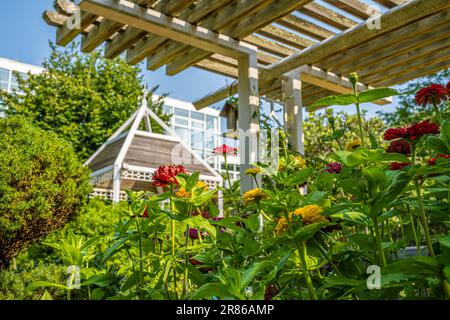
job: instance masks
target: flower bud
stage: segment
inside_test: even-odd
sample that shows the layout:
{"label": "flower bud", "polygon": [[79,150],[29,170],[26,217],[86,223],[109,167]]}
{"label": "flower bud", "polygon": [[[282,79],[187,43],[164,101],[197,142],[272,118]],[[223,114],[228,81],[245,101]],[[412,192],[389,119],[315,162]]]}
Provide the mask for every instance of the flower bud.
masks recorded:
{"label": "flower bud", "polygon": [[359,75],[355,72],[353,72],[349,74],[349,81],[355,86],[359,79],[358,76]]}

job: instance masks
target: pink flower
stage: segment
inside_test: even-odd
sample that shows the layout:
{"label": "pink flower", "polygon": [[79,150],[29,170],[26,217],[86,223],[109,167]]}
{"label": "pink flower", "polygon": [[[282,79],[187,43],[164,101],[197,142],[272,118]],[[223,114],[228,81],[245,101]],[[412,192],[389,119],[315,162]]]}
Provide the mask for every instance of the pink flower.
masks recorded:
{"label": "pink flower", "polygon": [[154,186],[159,187],[165,187],[165,186],[173,184],[178,185],[178,181],[176,180],[176,176],[181,173],[187,173],[184,167],[180,165],[178,166],[161,166],[154,172],[152,177],[153,183]]}
{"label": "pink flower", "polygon": [[387,152],[392,153],[399,153],[407,155],[411,154],[411,151],[410,144],[406,141],[402,139],[398,140],[396,140],[392,141],[387,149]]}
{"label": "pink flower", "polygon": [[342,168],[342,165],[338,162],[335,162],[327,164],[326,170],[325,171],[329,173],[333,173],[337,174],[341,172]]}
{"label": "pink flower", "polygon": [[214,150],[214,154],[217,155],[229,155],[236,156],[237,154],[237,149],[229,146],[225,144],[221,145],[223,146],[215,147]]}
{"label": "pink flower", "polygon": [[422,106],[426,106],[432,103],[436,104],[437,105],[441,103],[441,101],[446,99],[448,93],[448,89],[444,86],[439,84],[431,84],[431,85],[425,88],[419,90],[416,94],[415,99],[417,104]]}
{"label": "pink flower", "polygon": [[401,170],[406,167],[412,164],[409,162],[392,162],[390,165],[390,170],[397,171],[397,170]]}

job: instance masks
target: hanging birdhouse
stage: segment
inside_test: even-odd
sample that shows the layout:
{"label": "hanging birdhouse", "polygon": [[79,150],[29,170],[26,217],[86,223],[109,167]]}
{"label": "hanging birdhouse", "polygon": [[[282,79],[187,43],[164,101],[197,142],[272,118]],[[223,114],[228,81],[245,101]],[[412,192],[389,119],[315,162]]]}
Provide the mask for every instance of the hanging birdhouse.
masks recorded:
{"label": "hanging birdhouse", "polygon": [[220,117],[225,117],[227,120],[227,129],[228,131],[232,131],[237,130],[238,112],[237,105],[234,98],[230,98],[232,99],[227,99],[220,113]]}

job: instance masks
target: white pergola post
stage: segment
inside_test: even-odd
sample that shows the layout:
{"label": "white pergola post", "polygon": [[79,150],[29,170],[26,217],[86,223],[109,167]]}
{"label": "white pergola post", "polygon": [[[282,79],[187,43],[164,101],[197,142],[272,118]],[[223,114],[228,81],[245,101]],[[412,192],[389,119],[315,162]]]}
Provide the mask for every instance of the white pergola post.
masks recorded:
{"label": "white pergola post", "polygon": [[245,175],[245,171],[250,168],[252,163],[256,163],[259,159],[259,151],[260,111],[258,87],[258,65],[256,52],[244,55],[238,59],[238,90],[239,98],[238,115],[239,145],[240,167],[240,173],[241,193],[256,187],[255,183],[251,176]]}
{"label": "white pergola post", "polygon": [[304,156],[304,146],[303,123],[302,87],[301,76],[299,70],[294,70],[288,74],[288,79],[285,86],[285,108],[284,112],[285,116],[285,122],[288,134],[288,141],[294,151],[298,152]]}

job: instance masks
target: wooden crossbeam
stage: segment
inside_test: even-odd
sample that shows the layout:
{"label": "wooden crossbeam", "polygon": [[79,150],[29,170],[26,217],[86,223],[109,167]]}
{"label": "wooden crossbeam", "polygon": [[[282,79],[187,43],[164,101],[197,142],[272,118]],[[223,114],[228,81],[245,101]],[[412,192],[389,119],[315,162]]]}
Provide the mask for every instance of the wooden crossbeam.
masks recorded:
{"label": "wooden crossbeam", "polygon": [[277,27],[273,25],[269,25],[257,31],[257,33],[282,43],[293,47],[301,50],[307,47],[314,45],[316,42],[310,40],[288,31]]}
{"label": "wooden crossbeam", "polygon": [[338,29],[343,30],[356,26],[358,23],[336,12],[321,5],[315,3],[311,3],[306,5],[302,8],[298,10],[301,13],[309,16],[332,26]]}
{"label": "wooden crossbeam", "polygon": [[59,27],[64,24],[68,17],[59,13],[48,10],[45,10],[43,14],[43,18],[46,22],[47,24],[55,27]]}
{"label": "wooden crossbeam", "polygon": [[81,12],[80,17],[80,28],[74,27],[73,22],[69,17],[66,21],[62,26],[58,28],[57,32],[57,36],[56,43],[61,46],[65,46],[67,45],[86,29],[86,28],[97,20],[98,16],[87,12]]}
{"label": "wooden crossbeam", "polygon": [[395,30],[381,37],[376,38],[369,42],[361,44],[343,52],[339,52],[332,56],[322,60],[317,65],[322,68],[332,71],[339,74],[343,74],[354,71],[360,72],[371,65],[380,63],[385,59],[391,59],[392,55],[402,53],[432,42],[443,40],[450,29],[450,10],[445,10]]}
{"label": "wooden crossbeam", "polygon": [[[262,5],[266,4],[269,0],[241,0],[226,7],[221,10],[216,12],[202,20],[198,21],[197,25],[216,31],[221,31],[229,25],[238,21],[247,15],[252,13],[259,9]],[[180,53],[189,48],[186,44],[174,43],[169,46],[170,50],[165,49],[167,57],[163,57],[164,61],[155,61],[155,58],[151,58],[153,62],[149,67],[153,65],[159,65],[167,63],[173,60]],[[127,61],[135,61],[139,60],[134,58],[136,56],[141,57],[144,50],[146,55],[153,53],[154,49],[152,51],[144,49],[149,46],[138,44],[136,46],[128,55]],[[145,41],[152,41],[151,37]],[[202,60],[200,59],[195,62]]]}
{"label": "wooden crossbeam", "polygon": [[261,81],[278,77],[283,74],[301,66],[309,64],[316,64],[328,57],[335,55],[338,52],[351,51],[350,49],[363,43],[369,43],[375,38],[382,36],[387,36],[388,33],[401,27],[440,11],[448,9],[450,6],[449,0],[414,0],[391,10],[380,16],[380,20],[382,27],[381,29],[369,29],[365,23],[363,23],[349,31],[337,35],[312,47],[306,49],[285,59],[274,65],[269,67],[269,70],[265,74],[261,76]]}
{"label": "wooden crossbeam", "polygon": [[395,7],[401,5],[407,1],[409,0],[373,0],[376,2],[384,6],[385,7],[390,9]]}
{"label": "wooden crossbeam", "polygon": [[196,64],[195,66],[201,69],[207,70],[227,77],[234,78],[236,79],[238,76],[238,72],[236,67],[232,67],[218,62],[209,58],[201,61]]}
{"label": "wooden crossbeam", "polygon": [[245,41],[252,44],[257,46],[258,47],[258,51],[264,51],[278,56],[283,57],[289,56],[298,51],[294,49],[284,45],[271,41],[259,36],[253,34],[249,36],[244,38],[244,42]]}
{"label": "wooden crossbeam", "polygon": [[335,35],[335,33],[327,29],[310,22],[304,19],[291,14],[284,17],[276,21],[279,24],[288,28],[296,31],[311,37],[318,40],[323,40]]}
{"label": "wooden crossbeam", "polygon": [[92,28],[87,35],[83,36],[81,44],[81,51],[87,53],[91,52],[96,49],[99,45],[109,38],[122,29],[123,25],[112,20],[104,19],[102,22]]}
{"label": "wooden crossbeam", "polygon": [[[310,0],[278,0],[280,1],[273,2],[259,11],[257,15],[252,15],[225,29],[222,32],[234,38],[242,38],[247,36],[294,10],[299,8],[312,1]],[[207,52],[200,50],[193,49],[167,66],[165,71],[169,75],[174,75],[184,70],[199,61],[200,61],[210,55]]]}
{"label": "wooden crossbeam", "polygon": [[126,1],[104,0],[83,0],[79,5],[82,10],[101,16],[113,17],[116,22],[149,32],[157,34],[164,37],[212,52],[238,58],[245,54],[255,51],[257,48],[250,45],[219,34],[206,29],[200,28],[185,21],[169,17],[159,12],[150,9],[146,9]]}
{"label": "wooden crossbeam", "polygon": [[368,19],[371,15],[380,13],[379,10],[359,0],[323,0],[326,2],[338,8],[364,20]]}
{"label": "wooden crossbeam", "polygon": [[[146,35],[147,33],[139,29],[131,27],[127,27],[123,32],[119,34],[110,42],[106,45],[105,52],[105,58],[113,58],[119,55],[125,50],[130,47],[138,40]],[[182,10],[194,2],[194,0],[183,1],[175,0],[168,1],[161,1],[157,3],[153,8],[157,11],[162,12],[167,15],[171,16],[175,15]],[[136,0],[135,3],[142,6],[149,7],[155,4],[156,1],[142,1]]]}

